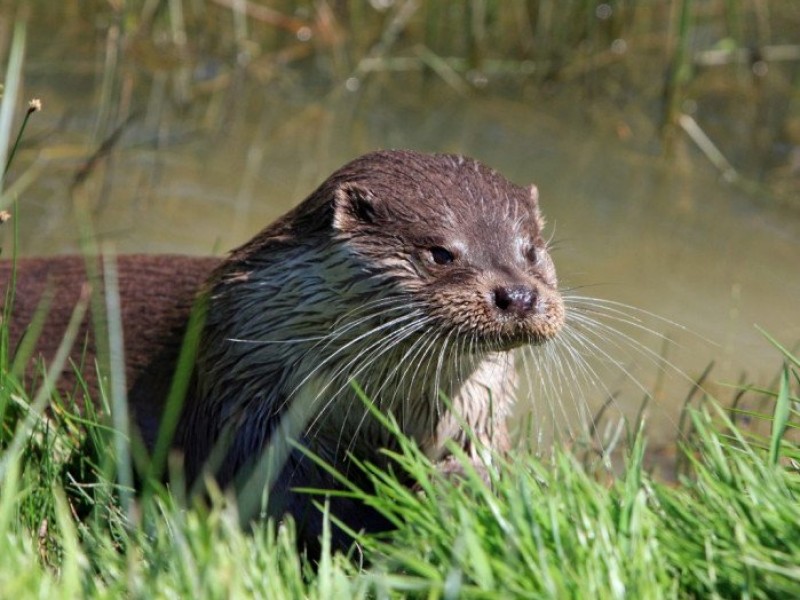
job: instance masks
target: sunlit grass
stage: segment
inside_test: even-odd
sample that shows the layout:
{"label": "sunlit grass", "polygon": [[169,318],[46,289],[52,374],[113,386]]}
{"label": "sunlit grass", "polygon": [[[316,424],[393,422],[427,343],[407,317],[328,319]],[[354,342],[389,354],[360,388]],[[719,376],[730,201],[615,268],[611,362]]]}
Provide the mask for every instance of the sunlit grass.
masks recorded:
{"label": "sunlit grass", "polygon": [[[683,597],[791,597],[800,592],[800,481],[797,470],[798,446],[784,439],[780,444],[745,436],[713,402],[691,414],[694,432],[686,450],[692,468],[678,486],[657,483],[642,468],[645,440],[638,436],[622,476],[612,481],[587,471],[573,454],[559,449],[546,461],[521,452],[487,466],[489,484],[468,466],[464,478],[447,479],[407,440],[402,439],[392,473],[363,464],[376,486],[372,494],[351,490],[399,525],[396,531],[380,536],[358,536],[358,549],[348,557],[331,553],[325,539],[319,564],[312,565],[296,550],[291,523],[259,522],[245,531],[227,499],[212,495],[211,508],[182,507],[167,489],[154,484],[149,495],[137,499],[134,521],[120,509],[116,470],[101,467],[101,455],[116,462],[112,432],[97,415],[81,417],[57,404],[49,415],[38,413],[23,445],[14,449],[11,442],[24,425],[31,404],[25,391],[4,367],[0,405],[5,408],[0,438],[0,457],[6,466],[0,496],[0,589],[26,595],[26,590],[48,590],[53,597],[127,595],[191,597],[345,598],[419,595],[430,597],[678,598]],[[796,404],[797,393],[781,383],[775,397]],[[787,374],[797,387],[797,357],[787,355]],[[409,475],[416,484],[411,490],[393,472]]]}

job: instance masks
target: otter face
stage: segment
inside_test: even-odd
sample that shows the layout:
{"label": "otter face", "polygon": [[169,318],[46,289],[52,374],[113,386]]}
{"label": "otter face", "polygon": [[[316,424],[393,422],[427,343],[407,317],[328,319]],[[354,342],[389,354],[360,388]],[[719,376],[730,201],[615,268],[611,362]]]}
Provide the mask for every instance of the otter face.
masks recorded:
{"label": "otter face", "polygon": [[348,166],[353,172],[336,191],[333,225],[345,243],[364,259],[370,271],[421,311],[439,331],[465,341],[468,347],[477,350],[507,350],[526,344],[539,344],[557,335],[564,322],[564,305],[557,288],[556,272],[541,231],[543,227],[535,185],[525,189],[511,183],[498,173],[473,160],[455,156],[394,152],[369,154]]}

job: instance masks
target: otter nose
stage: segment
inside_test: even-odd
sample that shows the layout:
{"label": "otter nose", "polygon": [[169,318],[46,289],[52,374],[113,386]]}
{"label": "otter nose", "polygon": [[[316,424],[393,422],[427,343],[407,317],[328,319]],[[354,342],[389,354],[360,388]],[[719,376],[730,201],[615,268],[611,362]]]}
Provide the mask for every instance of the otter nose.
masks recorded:
{"label": "otter nose", "polygon": [[503,312],[513,313],[521,317],[525,316],[532,311],[536,304],[537,296],[535,290],[528,286],[521,285],[507,287],[503,286],[495,288],[494,293],[494,302],[496,307]]}

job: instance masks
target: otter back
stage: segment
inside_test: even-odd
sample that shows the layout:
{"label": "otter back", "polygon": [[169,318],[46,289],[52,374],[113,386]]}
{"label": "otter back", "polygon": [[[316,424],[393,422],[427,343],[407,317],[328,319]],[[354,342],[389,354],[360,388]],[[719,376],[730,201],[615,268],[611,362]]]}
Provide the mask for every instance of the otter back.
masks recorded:
{"label": "otter back", "polygon": [[[199,258],[175,255],[129,255],[116,258],[119,279],[127,382],[133,385],[147,369],[147,390],[138,397],[145,400],[143,404],[134,408],[143,418],[139,419],[146,439],[150,440],[155,433],[160,404],[169,383],[174,359],[179,349],[188,315],[199,287],[221,260],[207,257]],[[12,354],[30,325],[37,310],[48,305],[43,329],[37,340],[25,375],[29,381],[42,380],[37,364],[39,358],[49,365],[63,339],[73,310],[87,285],[104,292],[102,280],[89,283],[86,270],[86,258],[79,256],[57,256],[42,258],[26,258],[15,261],[0,261],[0,283],[4,292],[11,282],[12,272],[16,268],[16,281],[9,327],[10,347]],[[70,353],[70,360],[57,383],[57,389],[68,398],[75,396],[79,403],[84,401],[75,370],[79,369],[93,400],[98,399],[98,381],[95,363],[97,349],[93,326],[95,315],[88,314],[81,326]],[[159,362],[163,368],[152,370]],[[97,262],[98,272],[103,267]]]}

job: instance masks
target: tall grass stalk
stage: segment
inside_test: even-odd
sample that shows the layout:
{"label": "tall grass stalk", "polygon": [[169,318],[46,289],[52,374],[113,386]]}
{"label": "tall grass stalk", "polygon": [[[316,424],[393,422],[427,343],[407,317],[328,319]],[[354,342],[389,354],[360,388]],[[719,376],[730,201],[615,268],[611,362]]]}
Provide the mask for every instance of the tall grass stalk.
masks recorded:
{"label": "tall grass stalk", "polygon": [[668,70],[664,88],[664,107],[662,129],[669,143],[678,120],[683,88],[689,78],[690,61],[687,60],[691,18],[692,0],[678,0],[672,3],[673,14],[670,26],[675,31],[675,35],[670,36],[671,41],[668,60]]}
{"label": "tall grass stalk", "polygon": [[15,113],[17,99],[19,92],[25,49],[26,31],[26,23],[21,20],[15,23],[8,63],[2,93],[2,101],[0,101],[0,166],[4,167],[0,175],[0,192],[2,192],[10,159],[13,155],[13,149],[10,155],[9,146],[13,117]]}
{"label": "tall grass stalk", "polygon": [[114,428],[114,442],[121,509],[132,520],[132,496],[134,487],[133,472],[130,447],[130,430],[129,426],[124,351],[123,329],[121,317],[121,300],[119,290],[118,274],[113,251],[107,246],[103,254],[103,270],[105,286],[106,313],[108,322],[110,379],[111,415]]}

